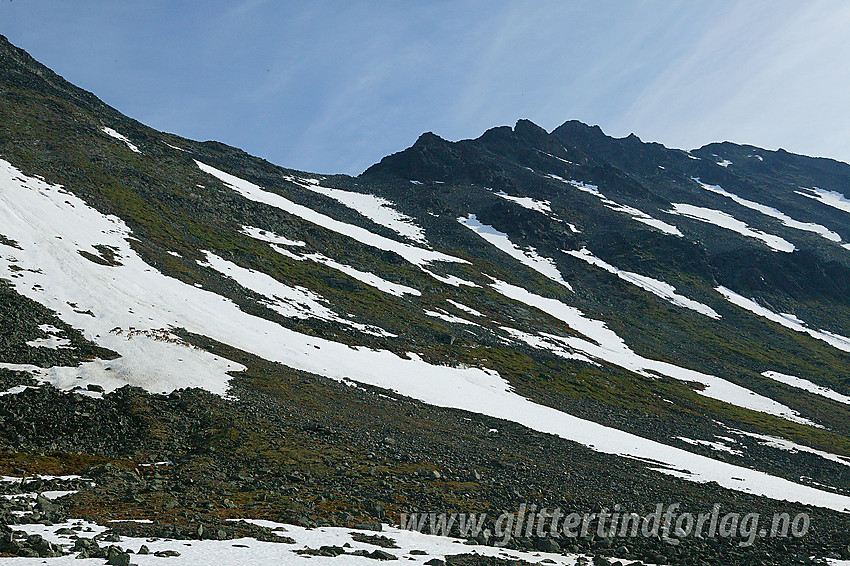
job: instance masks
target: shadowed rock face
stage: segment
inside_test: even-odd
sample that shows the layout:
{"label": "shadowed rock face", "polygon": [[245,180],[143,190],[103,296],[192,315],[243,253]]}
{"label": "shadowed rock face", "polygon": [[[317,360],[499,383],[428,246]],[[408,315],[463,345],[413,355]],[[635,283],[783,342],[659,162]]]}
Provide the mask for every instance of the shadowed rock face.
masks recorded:
{"label": "shadowed rock face", "polygon": [[[484,512],[493,518],[524,503],[585,514],[615,505],[645,515],[660,502],[678,502],[690,512],[705,512],[715,502],[740,513],[808,512],[817,528],[801,539],[767,539],[745,549],[732,540],[685,539],[675,550],[658,539],[621,540],[512,538],[510,549],[580,552],[650,563],[789,564],[801,557],[850,556],[846,514],[664,475],[652,464],[599,451],[609,437],[622,432],[842,497],[850,495],[842,456],[850,457],[850,412],[833,394],[849,396],[848,352],[822,339],[850,333],[850,215],[836,196],[850,186],[850,165],[725,142],[686,152],[630,137],[613,139],[597,127],[570,120],[550,133],[528,120],[490,129],[476,139],[451,142],[426,132],[411,147],[386,157],[358,177],[288,170],[218,142],[199,142],[152,130],[67,82],[0,36],[0,164],[15,168],[0,192],[0,213],[18,211],[0,224],[0,453],[0,475],[81,474],[96,481],[45,480],[32,489],[80,491],[53,503],[42,497],[27,507],[0,497],[0,553],[47,557],[63,551],[36,539],[11,544],[5,524],[78,516],[89,520],[150,519],[153,523],[114,523],[109,535],[224,540],[245,536],[277,540],[269,530],[226,521],[250,516],[299,524],[376,528],[414,510]],[[338,347],[356,355],[378,351],[440,371],[482,367],[498,373],[510,395],[608,427],[592,447],[518,424],[469,409],[469,380],[458,379],[455,409],[427,404],[429,373],[421,373],[424,388],[399,371],[391,388],[368,384],[386,368],[349,364],[346,382],[332,372]],[[188,317],[168,327],[150,327],[144,319],[103,332],[86,325],[90,319],[118,316],[101,305],[141,312],[152,306],[187,313],[141,284],[124,303],[115,299],[114,275],[132,267],[135,256],[145,263],[139,282],[152,272],[192,289],[199,302],[215,295],[250,330],[261,326],[289,333],[272,354],[309,344],[281,361],[265,359],[247,342],[198,333]],[[144,340],[181,346],[186,357],[211,353],[246,368],[231,374],[228,398],[200,389],[144,391],[139,373],[119,365]],[[64,207],[71,212],[87,207],[127,225],[128,239],[71,246],[57,264],[78,266],[103,293],[87,305],[49,277],[47,259],[77,234],[58,239],[59,222],[34,235],[21,228]],[[707,383],[637,369],[621,360],[628,355],[715,376],[746,393],[721,400]],[[82,369],[70,387],[51,376],[50,368],[83,368],[93,362],[122,368],[126,386],[113,389]],[[22,211],[7,196],[35,178],[66,191]],[[799,326],[793,329],[735,305],[716,290],[720,285]],[[417,265],[387,241],[422,248],[460,260]],[[108,548],[81,541],[73,552],[109,559]],[[810,381],[809,389],[794,386],[762,375],[772,371]],[[458,556],[434,557],[449,564],[479,564],[483,558],[458,551]],[[537,306],[505,294],[506,284],[538,297]],[[427,244],[404,236],[404,222],[422,228]],[[752,407],[752,397],[783,406],[787,414]],[[174,374],[196,377],[181,361],[168,362]],[[309,372],[295,362],[308,358],[324,361]],[[792,253],[767,246],[777,238],[794,246]],[[341,546],[321,546],[317,556],[339,555]],[[262,187],[253,197],[240,181]],[[224,174],[207,174],[197,161]],[[114,561],[130,556],[113,548]],[[287,315],[294,303],[303,316]],[[368,556],[388,560],[381,549]]]}
{"label": "shadowed rock face", "polygon": [[[599,127],[568,120],[550,134],[531,122],[521,119],[513,129],[505,126],[489,130],[477,139],[452,143],[429,133],[422,136],[412,147],[383,159],[360,176],[365,180],[401,179],[433,182],[416,188],[420,191],[446,191],[436,182],[481,185],[497,190],[530,195],[576,208],[571,194],[546,175],[569,176],[596,185],[608,197],[666,219],[672,202],[686,202],[723,211],[773,233],[792,234],[797,253],[774,255],[765,248],[721,230],[707,231],[697,223],[682,243],[666,237],[649,238],[640,225],[625,228],[615,221],[583,239],[608,249],[613,241],[628,242],[633,251],[622,259],[633,262],[640,254],[635,252],[653,240],[652,247],[669,259],[673,269],[686,270],[747,292],[796,294],[799,299],[820,296],[846,302],[848,254],[810,232],[791,231],[776,220],[700,190],[692,179],[721,186],[727,191],[767,207],[776,208],[802,222],[820,224],[847,237],[847,214],[798,195],[801,186],[842,186],[850,180],[850,166],[831,160],[794,155],[781,150],[774,152],[729,143],[711,144],[689,154],[654,143],[644,143],[635,134],[619,139],[606,136]],[[542,232],[550,232],[543,217],[536,216]],[[718,166],[722,156],[733,161],[731,167]],[[505,219],[504,226],[510,234],[511,220]],[[388,195],[398,197],[392,189],[385,189]],[[676,251],[684,243],[684,251]]]}

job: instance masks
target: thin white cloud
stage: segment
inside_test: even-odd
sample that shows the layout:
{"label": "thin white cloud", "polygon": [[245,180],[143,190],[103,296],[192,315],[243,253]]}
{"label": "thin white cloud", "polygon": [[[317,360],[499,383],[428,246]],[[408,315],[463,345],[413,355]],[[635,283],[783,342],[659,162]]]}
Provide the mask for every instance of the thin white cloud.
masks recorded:
{"label": "thin white cloud", "polygon": [[850,143],[844,134],[850,126],[850,116],[842,108],[844,96],[850,86],[850,77],[844,63],[850,56],[846,30],[850,24],[850,4],[830,2],[789,3],[775,2],[765,3],[747,2],[728,6],[729,10],[710,23],[692,46],[682,45],[683,53],[654,81],[645,86],[628,110],[610,123],[612,131],[638,131],[642,137],[662,140],[669,145],[688,148],[714,141],[730,140],[773,148],[784,147],[789,150],[848,159],[850,155]]}

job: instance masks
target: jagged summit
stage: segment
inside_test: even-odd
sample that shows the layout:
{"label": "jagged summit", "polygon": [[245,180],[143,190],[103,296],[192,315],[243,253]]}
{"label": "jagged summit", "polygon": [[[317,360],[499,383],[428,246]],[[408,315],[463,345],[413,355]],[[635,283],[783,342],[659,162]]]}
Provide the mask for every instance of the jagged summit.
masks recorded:
{"label": "jagged summit", "polygon": [[450,142],[430,132],[422,135],[410,148],[386,157],[362,173],[366,177],[392,176],[405,178],[415,176],[424,180],[466,180],[483,182],[477,167],[473,163],[488,159],[490,153],[507,153],[548,147],[551,143],[550,135],[541,127],[528,120],[519,120],[513,128],[509,126],[500,126],[489,129],[476,139],[457,142]]}

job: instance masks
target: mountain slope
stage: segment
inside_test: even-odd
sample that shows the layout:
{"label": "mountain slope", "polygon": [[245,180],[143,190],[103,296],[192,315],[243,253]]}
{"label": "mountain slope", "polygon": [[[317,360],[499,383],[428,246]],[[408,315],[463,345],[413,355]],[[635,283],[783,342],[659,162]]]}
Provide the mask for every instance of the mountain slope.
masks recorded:
{"label": "mountain slope", "polygon": [[[112,459],[125,468],[162,459],[175,463],[166,475],[170,496],[138,489],[120,514],[113,509],[115,477],[68,500],[69,512],[94,520],[151,518],[172,525],[245,517],[346,525],[398,520],[398,513],[420,510],[496,511],[530,502],[585,511],[615,503],[641,511],[672,500],[697,510],[715,500],[738,510],[811,512],[818,534],[796,539],[766,539],[743,551],[731,540],[716,548],[698,539],[684,539],[681,553],[660,540],[629,540],[631,557],[685,564],[692,556],[741,557],[844,552],[850,506],[849,339],[850,229],[843,193],[850,167],[834,162],[722,143],[686,153],[630,137],[618,140],[571,121],[550,133],[525,120],[455,144],[425,133],[412,147],[384,159],[357,178],[309,174],[282,168],[216,142],[196,142],[146,128],[65,81],[2,39],[0,43],[0,276],[5,282],[0,373],[9,395],[0,396],[0,415],[11,427],[4,440],[3,466],[46,473],[38,452],[57,451],[49,465],[67,472]],[[590,538],[567,544],[571,552],[610,547]],[[532,547],[536,542],[519,536],[511,545]],[[23,323],[14,314],[25,309],[34,319]],[[29,425],[53,413],[43,428]]]}

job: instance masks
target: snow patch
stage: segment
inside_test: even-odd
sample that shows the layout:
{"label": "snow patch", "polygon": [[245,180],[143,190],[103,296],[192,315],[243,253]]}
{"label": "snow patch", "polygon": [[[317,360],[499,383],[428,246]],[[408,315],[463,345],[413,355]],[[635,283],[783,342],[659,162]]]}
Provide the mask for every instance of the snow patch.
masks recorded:
{"label": "snow patch", "polygon": [[[243,366],[188,345],[169,333],[169,329],[183,327],[187,318],[181,310],[194,310],[208,319],[215,317],[210,301],[201,299],[196,293],[210,295],[163,275],[144,262],[129,246],[130,229],[117,217],[103,215],[62,187],[25,175],[4,160],[0,160],[0,222],[7,236],[17,241],[22,249],[11,249],[0,258],[0,273],[10,274],[12,264],[22,269],[11,281],[17,291],[55,311],[64,322],[81,330],[85,338],[120,354],[118,360],[86,362],[77,368],[32,368],[43,379],[61,388],[72,388],[91,382],[101,385],[108,391],[128,383],[140,386],[153,392],[162,392],[185,387],[200,387],[219,394],[227,392],[228,372],[244,370]],[[78,249],[93,249],[96,244],[108,245],[119,251],[123,265],[110,267],[91,262],[78,253]],[[130,328],[142,331],[129,339],[127,334],[111,331]]]}
{"label": "snow patch", "polygon": [[695,392],[701,395],[752,410],[774,415],[791,421],[812,426],[819,426],[785,405],[755,393],[748,389],[716,376],[688,369],[665,362],[642,357],[631,350],[621,338],[601,321],[588,318],[579,309],[567,305],[558,300],[542,297],[524,289],[495,279],[491,287],[502,295],[539,309],[564,322],[572,329],[585,337],[565,337],[544,333],[542,335],[570,349],[648,377],[655,377],[659,374],[683,381],[701,383],[706,388]]}
{"label": "snow patch", "polygon": [[686,437],[678,436],[676,438],[689,444],[706,446],[714,450],[728,453],[739,456],[743,455],[742,451],[734,449],[723,443],[698,439],[691,439]]}
{"label": "snow patch", "polygon": [[5,391],[0,392],[0,396],[12,395],[16,395],[34,387],[30,386],[20,385],[11,388]]}
{"label": "snow patch", "polygon": [[477,326],[481,326],[480,324],[473,322],[463,318],[452,315],[444,311],[440,310],[439,312],[425,309],[424,312],[426,315],[446,321],[451,323],[471,325]]}
{"label": "snow patch", "polygon": [[480,312],[472,308],[451,299],[446,299],[446,301],[460,310],[478,317],[483,317],[484,315]]}
{"label": "snow patch", "polygon": [[32,347],[41,347],[51,349],[58,349],[69,348],[71,345],[71,341],[65,338],[61,338],[54,336],[43,338],[27,341],[25,345]]}
{"label": "snow patch", "polygon": [[762,241],[773,250],[785,252],[791,252],[795,250],[795,246],[781,237],[756,230],[751,229],[745,222],[738,220],[728,213],[716,210],[683,203],[672,203],[673,208],[667,213],[679,215],[713,225],[736,232],[746,237],[754,238]]}
{"label": "snow patch", "polygon": [[699,178],[692,178],[706,190],[724,196],[745,207],[759,212],[765,215],[779,220],[786,226],[800,230],[816,233],[826,239],[835,242],[841,242],[841,236],[825,227],[819,224],[801,222],[794,219],[774,208],[752,201],[745,199],[727,191],[718,185],[711,185],[701,182]]}
{"label": "snow patch", "polygon": [[[39,474],[35,474],[32,476],[27,476],[27,480],[36,480],[53,481],[57,480],[64,481],[73,481],[77,480],[92,481],[87,478],[77,475],[62,475],[58,476]],[[13,483],[20,483],[24,478],[20,476],[0,476],[0,482]]]}
{"label": "snow patch", "polygon": [[[317,253],[298,255],[280,246],[279,241],[293,242],[270,232],[253,230],[253,232],[242,232],[255,238],[269,243],[274,250],[284,256],[297,261],[312,261],[334,269],[381,291],[397,296],[409,295],[420,296],[421,292],[416,289],[403,285],[390,282],[370,272],[366,272],[338,262],[324,255]],[[288,243],[283,245],[304,245],[303,241],[294,243]]]}
{"label": "snow patch", "polygon": [[446,275],[439,275],[421,266],[421,270],[437,280],[446,284],[457,287],[464,286],[475,287],[479,287],[479,285],[475,283],[450,274]]}
{"label": "snow patch", "polygon": [[522,249],[517,246],[509,239],[508,235],[478,221],[476,215],[471,214],[466,218],[458,218],[459,222],[476,233],[488,242],[523,264],[572,291],[570,284],[564,280],[560,272],[552,259],[540,256],[534,248]]}
{"label": "snow patch", "polygon": [[386,337],[397,336],[375,326],[356,323],[340,316],[325,305],[326,299],[304,287],[294,287],[284,284],[264,273],[242,267],[221,258],[205,250],[206,262],[197,262],[204,267],[209,267],[234,280],[241,286],[265,297],[260,302],[285,317],[304,319],[313,318],[349,326],[367,334]]}
{"label": "snow patch", "polygon": [[270,231],[260,229],[255,227],[243,226],[242,229],[242,233],[248,236],[265,242],[279,245],[296,247],[305,246],[305,242],[296,240],[292,240],[276,234]]}
{"label": "snow patch", "polygon": [[576,360],[586,362],[598,366],[599,364],[590,358],[567,347],[557,338],[545,335],[532,334],[518,329],[504,326],[500,328],[509,335],[512,339],[521,341],[531,347],[536,349],[545,350],[565,359]]}
{"label": "snow patch", "polygon": [[302,205],[297,204],[282,196],[265,190],[254,184],[195,160],[198,167],[203,171],[217,178],[231,188],[250,200],[272,206],[302,219],[381,250],[394,252],[414,265],[423,266],[435,261],[469,263],[465,260],[435,251],[425,249],[400,242],[381,236],[360,227],[336,220]]}
{"label": "snow patch", "polygon": [[675,287],[667,283],[635,273],[621,270],[596,257],[587,248],[583,248],[579,251],[571,250],[565,253],[618,276],[621,279],[639,287],[677,306],[687,308],[714,319],[718,319],[722,317],[705,304],[692,300],[677,293]]}
{"label": "snow patch", "polygon": [[192,153],[192,152],[183,148],[178,147],[173,145],[166,142],[162,142],[166,145],[171,148],[179,151],[188,153]]}
{"label": "snow patch", "polygon": [[759,444],[773,448],[791,452],[802,452],[816,455],[824,459],[846,466],[850,466],[850,458],[815,449],[807,446],[798,444],[792,441],[778,437],[753,433],[735,429],[729,429],[732,433],[757,439]]}
{"label": "snow patch", "polygon": [[492,193],[504,199],[514,202],[527,209],[540,212],[546,214],[550,214],[552,213],[550,201],[542,201],[534,199],[530,197],[519,197],[508,194],[502,191]]}
{"label": "snow patch", "polygon": [[311,184],[304,184],[305,188],[324,195],[334,199],[376,223],[384,226],[404,237],[423,245],[428,245],[424,230],[416,224],[413,218],[396,210],[393,202],[375,195],[358,193],[335,188],[329,188]]}
{"label": "snow patch", "polygon": [[[358,535],[374,535],[374,532],[340,527],[326,527],[308,528],[262,520],[247,519],[243,521],[265,527],[295,540],[295,544],[261,541],[251,538],[243,538],[228,540],[193,540],[189,543],[182,540],[121,537],[120,547],[137,550],[144,544],[151,550],[148,555],[132,554],[132,561],[140,566],[208,566],[212,564],[226,564],[298,566],[314,564],[332,564],[337,561],[344,566],[373,566],[381,562],[369,557],[351,555],[353,551],[363,550],[373,552],[376,546],[353,539]],[[460,545],[457,538],[424,534],[383,524],[381,535],[392,538],[399,548],[384,549],[408,565],[421,566],[435,558],[442,561],[446,556],[467,553],[510,560],[522,560],[532,564],[542,562],[556,566],[576,566],[578,555],[566,555],[534,551],[525,551],[478,545]],[[105,531],[106,527],[85,521],[73,520],[48,526],[36,523],[14,526],[30,535],[39,535],[49,542],[71,548],[73,541],[70,537],[56,534],[59,529],[81,529],[89,537]],[[81,564],[103,564],[103,560],[77,560],[74,554],[48,559],[15,559],[15,563],[28,564],[48,563],[55,566],[77,566]],[[307,548],[317,549],[323,546],[346,547],[347,555],[327,559],[306,555],[300,555],[295,552]],[[154,553],[168,550],[178,550],[179,556],[165,560]],[[587,562],[586,555],[581,563]]]}
{"label": "snow patch", "polygon": [[56,490],[52,491],[44,491],[40,493],[5,494],[1,496],[11,500],[18,499],[35,499],[40,495],[48,499],[53,500],[73,494],[78,493],[78,490]]}
{"label": "snow patch", "polygon": [[850,201],[841,192],[823,190],[816,187],[812,188],[801,187],[802,191],[794,191],[798,194],[821,202],[826,205],[845,212],[850,213]]}
{"label": "snow patch", "polygon": [[850,338],[826,331],[809,328],[806,323],[793,314],[783,313],[778,314],[762,306],[753,300],[744,297],[723,286],[719,286],[715,289],[732,303],[757,315],[795,331],[809,335],[814,338],[821,340],[842,351],[850,352]]}
{"label": "snow patch", "polygon": [[850,397],[841,394],[831,389],[824,387],[802,378],[773,371],[766,371],[761,374],[766,377],[793,387],[804,390],[833,400],[842,403],[850,405]]}
{"label": "snow patch", "polygon": [[103,127],[101,130],[109,136],[120,141],[124,142],[130,150],[136,153],[141,153],[137,146],[136,146],[125,136],[119,133],[115,130],[111,128],[107,127]]}
{"label": "snow patch", "polygon": [[567,180],[550,173],[550,177],[561,181],[589,194],[591,194],[599,198],[607,208],[630,216],[637,221],[655,228],[665,233],[680,237],[684,236],[677,227],[655,218],[640,210],[630,206],[620,204],[608,198],[598,190],[598,186],[574,180]]}

